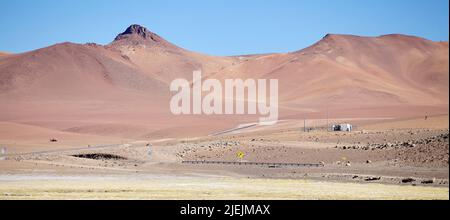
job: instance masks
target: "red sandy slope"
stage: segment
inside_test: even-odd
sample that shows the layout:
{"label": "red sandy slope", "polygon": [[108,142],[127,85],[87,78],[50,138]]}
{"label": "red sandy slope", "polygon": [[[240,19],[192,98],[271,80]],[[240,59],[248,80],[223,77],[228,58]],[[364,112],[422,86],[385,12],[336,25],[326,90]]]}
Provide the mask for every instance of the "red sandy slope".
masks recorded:
{"label": "red sandy slope", "polygon": [[328,35],[311,47],[291,53],[232,57],[214,57],[185,50],[170,43],[159,36],[139,26],[132,26],[107,46],[91,44],[84,45],[65,43],[21,54],[0,55],[0,121],[32,124],[62,131],[128,137],[162,137],[205,134],[231,127],[241,122],[256,121],[256,116],[196,116],[176,117],[171,114],[169,108],[170,93],[169,84],[175,78],[192,78],[192,71],[202,69],[204,77],[222,78],[272,78],[279,79],[280,108],[281,118],[323,117],[327,108],[334,117],[406,117],[441,114],[448,114],[449,82],[449,48],[447,42],[434,42],[413,36],[391,35],[376,37],[364,37],[345,35]]}

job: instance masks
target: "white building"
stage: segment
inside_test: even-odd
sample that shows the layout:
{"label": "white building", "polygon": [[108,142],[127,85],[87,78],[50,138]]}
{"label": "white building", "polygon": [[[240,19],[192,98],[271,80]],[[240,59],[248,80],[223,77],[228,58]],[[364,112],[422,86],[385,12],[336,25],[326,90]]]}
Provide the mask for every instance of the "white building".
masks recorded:
{"label": "white building", "polygon": [[353,126],[350,124],[340,124],[338,125],[332,125],[331,128],[332,131],[340,131],[351,132],[353,130]]}

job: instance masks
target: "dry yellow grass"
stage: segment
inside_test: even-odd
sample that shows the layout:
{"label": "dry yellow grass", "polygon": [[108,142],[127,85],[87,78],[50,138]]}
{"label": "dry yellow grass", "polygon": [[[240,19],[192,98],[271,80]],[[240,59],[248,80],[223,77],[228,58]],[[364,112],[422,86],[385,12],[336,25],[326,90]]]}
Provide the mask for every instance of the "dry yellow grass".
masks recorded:
{"label": "dry yellow grass", "polygon": [[86,178],[51,178],[47,180],[39,179],[22,179],[0,180],[0,199],[95,199],[158,199],[169,200],[224,199],[239,200],[243,199],[266,200],[278,199],[289,200],[329,200],[341,199],[374,200],[449,200],[449,187],[440,188],[434,187],[367,184],[323,182],[302,180],[226,178],[218,177],[165,177],[125,178],[106,177]]}

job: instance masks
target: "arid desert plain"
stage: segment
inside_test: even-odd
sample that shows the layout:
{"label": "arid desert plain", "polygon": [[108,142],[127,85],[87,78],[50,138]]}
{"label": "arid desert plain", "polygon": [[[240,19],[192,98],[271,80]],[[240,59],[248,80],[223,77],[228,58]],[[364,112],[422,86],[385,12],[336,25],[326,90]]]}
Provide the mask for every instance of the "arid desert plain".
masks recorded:
{"label": "arid desert plain", "polygon": [[[82,136],[59,143],[40,143],[39,150],[26,150],[28,146],[33,149],[33,144],[17,143],[9,145],[10,152],[1,162],[0,199],[448,199],[448,116],[437,116],[426,119],[391,120],[357,121],[362,124],[356,131],[349,133],[334,133],[321,130],[306,132],[294,121],[282,122],[272,130],[261,129],[256,127],[221,135],[195,138],[145,141],[141,140],[122,140],[115,143],[108,143],[100,138],[83,142]],[[320,164],[320,167],[289,167],[265,165],[244,165],[247,161],[265,163],[293,163]],[[244,162],[241,164],[183,164],[182,161],[217,161]],[[242,160],[235,155],[241,150],[245,155]],[[61,144],[75,147],[57,147]]]}

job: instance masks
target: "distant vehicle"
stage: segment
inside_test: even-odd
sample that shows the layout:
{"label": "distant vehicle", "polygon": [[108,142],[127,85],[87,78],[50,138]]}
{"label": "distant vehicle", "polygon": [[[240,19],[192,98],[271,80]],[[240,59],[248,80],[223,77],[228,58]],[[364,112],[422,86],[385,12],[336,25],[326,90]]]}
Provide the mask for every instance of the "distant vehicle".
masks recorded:
{"label": "distant vehicle", "polygon": [[58,140],[54,138],[53,138],[49,140],[51,141],[49,142],[54,142],[52,143],[57,142],[58,142]]}
{"label": "distant vehicle", "polygon": [[351,132],[353,130],[353,126],[350,124],[339,124],[337,125],[332,125],[331,128],[332,131],[340,131]]}

